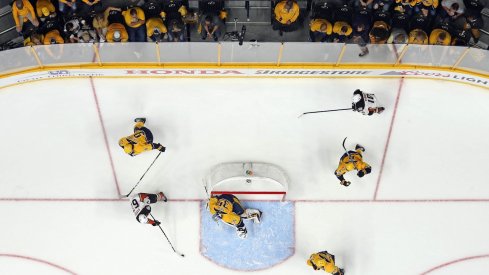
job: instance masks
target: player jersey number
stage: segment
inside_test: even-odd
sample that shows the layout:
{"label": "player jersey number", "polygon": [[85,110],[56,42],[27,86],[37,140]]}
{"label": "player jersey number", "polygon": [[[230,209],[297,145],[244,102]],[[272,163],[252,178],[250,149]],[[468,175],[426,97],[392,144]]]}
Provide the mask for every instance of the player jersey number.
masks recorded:
{"label": "player jersey number", "polygon": [[368,102],[373,103],[375,102],[375,100],[373,96],[369,94],[365,94],[366,98]]}
{"label": "player jersey number", "polygon": [[133,208],[137,209],[139,206],[139,204],[137,200],[135,199],[133,199],[131,203],[132,203],[133,207]]}

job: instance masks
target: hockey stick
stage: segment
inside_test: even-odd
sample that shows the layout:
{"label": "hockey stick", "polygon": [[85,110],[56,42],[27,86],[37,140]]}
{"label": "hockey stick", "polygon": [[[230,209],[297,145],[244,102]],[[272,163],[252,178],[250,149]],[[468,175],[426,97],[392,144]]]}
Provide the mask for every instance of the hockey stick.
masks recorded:
{"label": "hockey stick", "polygon": [[348,152],[345,146],[345,142],[347,138],[348,137],[345,137],[342,143],[343,149],[344,147],[345,152]]}
{"label": "hockey stick", "polygon": [[[173,251],[177,254],[182,257],[185,257],[185,255],[176,251],[166,234],[160,225],[158,225],[158,226],[170,245]],[[151,218],[154,220],[156,220],[152,214],[150,213]]]}
{"label": "hockey stick", "polygon": [[308,114],[317,113],[328,112],[339,111],[348,110],[352,110],[352,108],[346,108],[342,109],[335,109],[329,110],[315,111],[307,112],[303,113],[297,117],[299,118],[304,115]]}
{"label": "hockey stick", "polygon": [[[204,179],[202,179],[204,189],[206,193],[207,197],[207,205],[206,210],[208,210],[209,202],[211,196],[208,191],[206,183]],[[219,228],[220,228],[220,225],[218,220],[214,220]]]}
{"label": "hockey stick", "polygon": [[135,189],[140,183],[141,181],[149,170],[153,165],[158,158],[161,154],[162,152],[160,151],[149,167],[147,169],[137,183],[131,190],[127,195],[122,195],[121,198],[125,198],[129,197],[129,196]]}

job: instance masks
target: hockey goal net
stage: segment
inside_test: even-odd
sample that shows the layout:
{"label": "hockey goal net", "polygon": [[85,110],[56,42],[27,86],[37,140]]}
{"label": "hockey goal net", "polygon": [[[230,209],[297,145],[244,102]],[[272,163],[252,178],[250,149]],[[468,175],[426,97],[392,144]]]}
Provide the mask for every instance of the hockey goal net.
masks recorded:
{"label": "hockey goal net", "polygon": [[204,183],[211,195],[228,194],[236,195],[240,199],[263,200],[284,200],[288,189],[289,180],[287,175],[283,169],[275,165],[267,163],[247,162],[233,162],[220,164],[214,167],[206,177]]}

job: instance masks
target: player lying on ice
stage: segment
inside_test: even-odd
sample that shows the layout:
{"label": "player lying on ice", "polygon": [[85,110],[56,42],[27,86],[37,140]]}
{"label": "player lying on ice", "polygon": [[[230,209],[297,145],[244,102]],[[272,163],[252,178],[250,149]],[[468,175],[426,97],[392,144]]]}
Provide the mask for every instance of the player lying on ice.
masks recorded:
{"label": "player lying on ice", "polygon": [[375,113],[379,113],[378,114],[382,113],[385,109],[384,107],[378,107],[377,104],[377,99],[375,95],[373,94],[365,93],[358,89],[354,91],[352,99],[352,107],[353,111],[359,112],[363,114],[364,115],[369,115],[369,116]]}
{"label": "player lying on ice", "polygon": [[314,270],[323,270],[334,275],[344,275],[344,270],[339,268],[335,265],[335,256],[331,254],[326,251],[316,253],[312,254],[307,262],[308,265],[313,267]]}
{"label": "player lying on ice", "polygon": [[134,134],[124,137],[119,140],[119,146],[121,146],[125,152],[131,156],[137,155],[145,151],[149,151],[155,149],[159,150],[160,152],[164,152],[166,148],[158,143],[153,143],[153,134],[148,128],[144,127],[146,120],[145,118],[137,118],[133,121],[136,123],[134,127]]}
{"label": "player lying on ice", "polygon": [[167,202],[167,199],[163,192],[160,192],[156,194],[144,193],[139,193],[130,198],[132,209],[135,215],[138,222],[145,224],[150,224],[154,226],[157,226],[161,223],[157,220],[153,220],[147,217],[151,214],[151,208],[150,204],[153,204],[159,201]]}
{"label": "player lying on ice", "polygon": [[243,221],[245,219],[252,219],[254,223],[260,223],[261,219],[262,212],[258,210],[254,209],[244,209],[241,204],[238,198],[233,195],[229,194],[224,194],[222,195],[214,195],[209,199],[208,206],[209,211],[213,215],[212,218],[216,221],[220,220],[226,224],[235,227],[237,231],[237,235],[242,239],[246,238],[247,234],[247,230]]}
{"label": "player lying on ice", "polygon": [[363,161],[362,154],[365,150],[365,148],[358,144],[357,144],[354,151],[349,151],[344,153],[341,158],[338,166],[335,172],[336,177],[340,180],[340,184],[348,187],[351,183],[342,176],[346,173],[353,170],[357,170],[357,176],[362,177],[367,174],[371,173],[371,166]]}

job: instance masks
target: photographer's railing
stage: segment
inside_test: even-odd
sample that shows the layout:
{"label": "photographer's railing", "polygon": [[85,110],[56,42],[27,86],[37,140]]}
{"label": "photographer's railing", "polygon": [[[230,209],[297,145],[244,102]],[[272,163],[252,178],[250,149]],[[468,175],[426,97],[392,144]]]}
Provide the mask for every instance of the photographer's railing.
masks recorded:
{"label": "photographer's railing", "polygon": [[489,77],[489,51],[474,48],[427,45],[395,45],[391,44],[373,45],[368,45],[369,55],[359,57],[360,49],[356,44],[293,42],[282,43],[276,42],[259,43],[255,42],[243,42],[241,46],[236,42],[229,42],[225,41],[218,43],[188,42],[182,43],[113,43],[91,44],[58,44],[19,48],[0,52],[0,75],[4,75],[37,69],[52,68],[75,67],[79,68],[86,67],[133,66],[204,66],[208,67],[223,66],[283,66],[363,68],[367,67],[380,68],[426,68],[435,70],[440,68],[455,70],[469,71]]}

